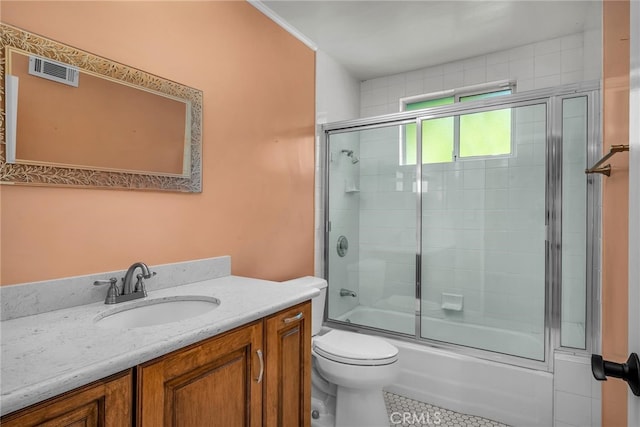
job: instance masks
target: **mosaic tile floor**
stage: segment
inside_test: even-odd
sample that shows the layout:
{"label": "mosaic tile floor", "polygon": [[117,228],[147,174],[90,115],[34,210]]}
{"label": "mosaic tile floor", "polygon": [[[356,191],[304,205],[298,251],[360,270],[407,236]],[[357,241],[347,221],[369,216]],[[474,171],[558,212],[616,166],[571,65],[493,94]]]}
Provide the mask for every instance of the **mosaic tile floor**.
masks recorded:
{"label": "mosaic tile floor", "polygon": [[387,411],[390,417],[390,427],[428,427],[432,426],[449,427],[509,427],[504,424],[484,418],[459,413],[436,406],[384,391],[384,394]]}

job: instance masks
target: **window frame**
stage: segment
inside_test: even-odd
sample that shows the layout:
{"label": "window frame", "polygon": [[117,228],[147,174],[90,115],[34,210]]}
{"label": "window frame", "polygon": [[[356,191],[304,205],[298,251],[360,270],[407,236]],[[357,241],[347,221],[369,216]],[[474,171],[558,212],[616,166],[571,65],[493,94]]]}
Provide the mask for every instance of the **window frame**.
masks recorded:
{"label": "window frame", "polygon": [[[399,106],[400,112],[409,111],[405,108],[410,104],[444,98],[453,97],[454,101],[453,104],[459,103],[461,98],[501,91],[510,90],[512,94],[516,93],[516,82],[511,80],[503,80],[441,91],[405,97],[399,99]],[[514,156],[516,147],[514,141],[515,117],[511,114],[511,129],[510,152],[505,154],[472,156],[460,157],[460,115],[453,116],[454,123],[452,162],[472,160],[484,160],[491,159],[506,158]],[[399,157],[400,165],[413,165],[407,163],[406,154],[406,139],[404,126],[400,128],[399,151]],[[416,119],[416,126],[420,119]],[[438,164],[436,163],[422,163],[425,164]]]}

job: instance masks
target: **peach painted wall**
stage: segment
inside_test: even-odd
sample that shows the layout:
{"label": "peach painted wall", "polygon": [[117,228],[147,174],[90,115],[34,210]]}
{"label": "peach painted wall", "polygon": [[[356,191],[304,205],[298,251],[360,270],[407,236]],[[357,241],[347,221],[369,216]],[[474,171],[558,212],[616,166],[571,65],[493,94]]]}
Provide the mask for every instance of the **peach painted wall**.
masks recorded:
{"label": "peach painted wall", "polygon": [[278,280],[313,274],[315,53],[245,2],[110,2],[4,1],[0,3],[1,21],[199,89],[203,90],[203,193],[195,194],[108,190],[2,186],[0,193],[1,246],[0,283],[10,284],[72,276],[124,268],[139,259],[151,265],[231,254],[233,274]]}
{"label": "peach painted wall", "polygon": [[[602,354],[605,359],[620,362],[626,361],[628,354],[627,342],[628,332],[628,223],[629,156],[627,152],[614,155],[611,160],[612,170],[611,177],[602,177],[602,242]],[[630,64],[629,60],[630,8],[629,0],[604,0],[603,6],[603,153],[608,152],[611,145],[618,144],[629,144],[629,80]],[[627,384],[618,380],[602,382],[602,426],[627,426]]]}

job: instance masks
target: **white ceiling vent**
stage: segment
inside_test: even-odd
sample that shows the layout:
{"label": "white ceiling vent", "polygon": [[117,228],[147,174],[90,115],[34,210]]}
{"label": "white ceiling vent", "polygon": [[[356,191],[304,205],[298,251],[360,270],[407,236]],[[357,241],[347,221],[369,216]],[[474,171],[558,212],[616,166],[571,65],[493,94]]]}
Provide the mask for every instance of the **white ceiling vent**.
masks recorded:
{"label": "white ceiling vent", "polygon": [[78,87],[79,81],[79,68],[45,58],[31,55],[29,58],[29,74],[30,74],[61,83],[76,87]]}

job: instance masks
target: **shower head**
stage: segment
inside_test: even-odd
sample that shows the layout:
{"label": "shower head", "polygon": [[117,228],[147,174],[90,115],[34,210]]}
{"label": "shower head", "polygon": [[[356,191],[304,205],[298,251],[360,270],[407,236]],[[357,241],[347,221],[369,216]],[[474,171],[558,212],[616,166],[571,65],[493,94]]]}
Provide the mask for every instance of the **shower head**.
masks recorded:
{"label": "shower head", "polygon": [[352,164],[355,164],[359,162],[359,158],[355,155],[354,154],[353,150],[347,150],[345,149],[340,152],[347,154],[346,155],[351,158]]}

